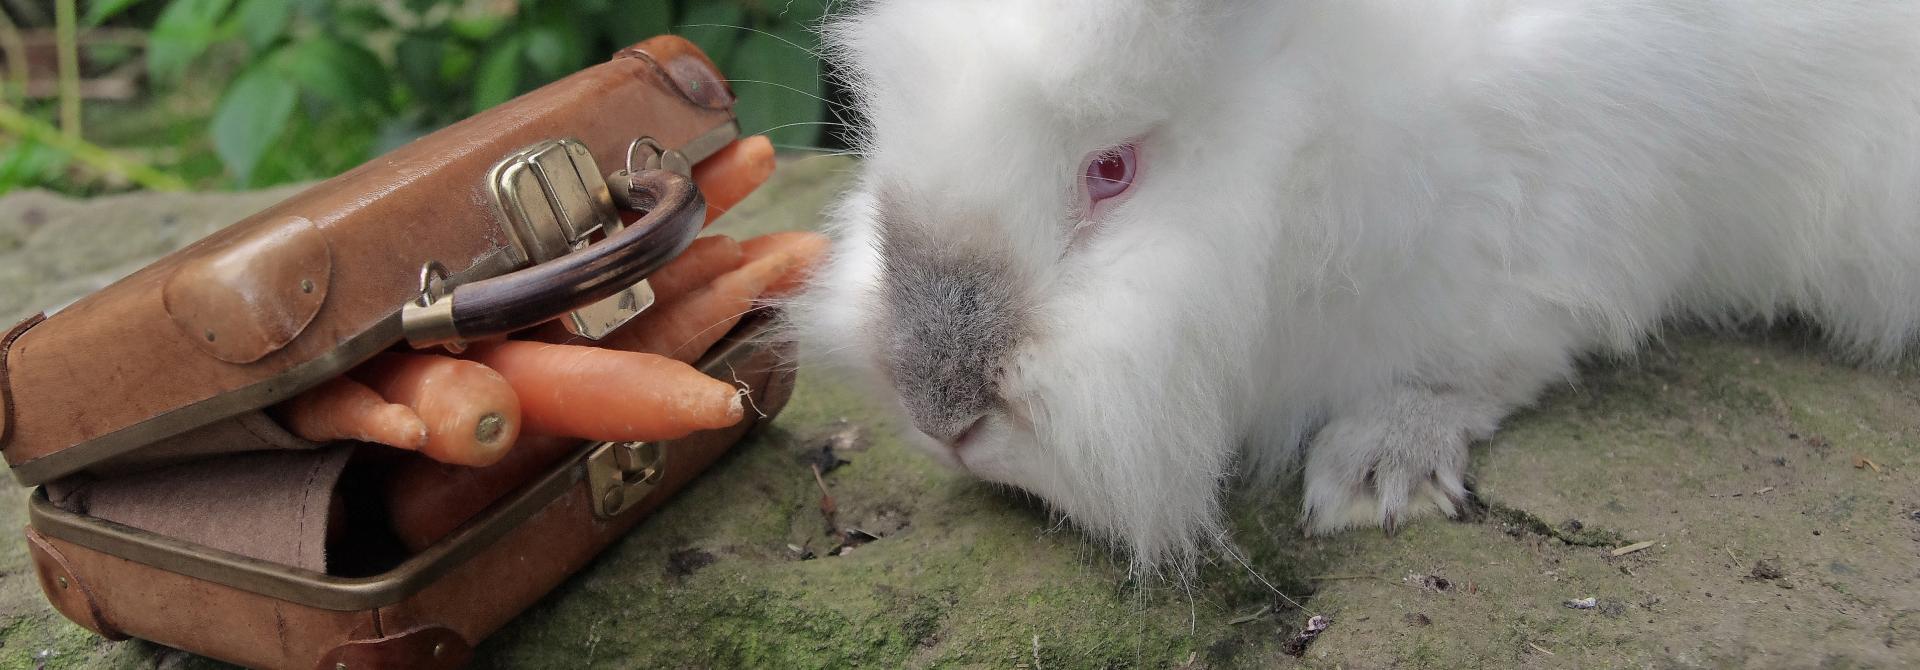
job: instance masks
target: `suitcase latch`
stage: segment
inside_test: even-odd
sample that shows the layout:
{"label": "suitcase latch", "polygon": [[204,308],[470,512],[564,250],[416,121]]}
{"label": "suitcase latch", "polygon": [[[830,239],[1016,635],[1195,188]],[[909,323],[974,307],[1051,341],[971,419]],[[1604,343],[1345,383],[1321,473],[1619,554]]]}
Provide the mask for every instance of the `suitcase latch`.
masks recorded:
{"label": "suitcase latch", "polygon": [[659,444],[647,442],[607,442],[596,447],[587,458],[587,475],[596,515],[602,518],[611,518],[631,509],[659,484],[664,474],[664,457]]}
{"label": "suitcase latch", "polygon": [[[565,139],[542,142],[514,154],[497,165],[490,176],[491,191],[508,219],[514,249],[522,263],[543,263],[588,246],[594,239],[614,234],[623,227],[613,196],[590,151],[577,140]],[[654,298],[650,285],[643,280],[617,294],[566,314],[561,320],[570,333],[597,341],[652,305]]]}

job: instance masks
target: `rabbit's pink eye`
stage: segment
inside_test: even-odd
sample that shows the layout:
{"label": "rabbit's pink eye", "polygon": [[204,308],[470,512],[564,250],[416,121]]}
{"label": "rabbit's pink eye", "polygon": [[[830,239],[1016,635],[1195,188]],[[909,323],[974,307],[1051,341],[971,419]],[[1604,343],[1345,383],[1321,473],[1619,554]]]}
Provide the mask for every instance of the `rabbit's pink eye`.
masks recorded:
{"label": "rabbit's pink eye", "polygon": [[1087,164],[1084,178],[1090,202],[1096,203],[1120,195],[1130,187],[1135,174],[1136,150],[1132,145],[1122,145],[1104,151],[1092,157]]}

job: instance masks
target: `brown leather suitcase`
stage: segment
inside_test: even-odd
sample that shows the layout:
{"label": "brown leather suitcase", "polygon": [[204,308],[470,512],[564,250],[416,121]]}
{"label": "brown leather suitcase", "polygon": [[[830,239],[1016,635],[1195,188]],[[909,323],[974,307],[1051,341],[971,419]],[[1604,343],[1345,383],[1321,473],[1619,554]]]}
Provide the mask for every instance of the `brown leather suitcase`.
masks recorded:
{"label": "brown leather suitcase", "polygon": [[[386,463],[370,446],[309,444],[279,429],[264,410],[393,347],[458,346],[559,319],[576,334],[595,339],[650,304],[645,275],[684,248],[699,231],[705,209],[688,168],[737,138],[730,89],[712,63],[684,39],[660,36],[623,51],[613,58],[379,157],[179,251],[49,317],[30,319],[0,337],[0,447],[16,478],[34,489],[26,537],[44,592],[61,614],[108,639],[138,637],[227,661],[260,668],[429,668],[462,666],[482,640],[580,568],[784,405],[792,381],[760,318],[744,322],[698,364],[714,376],[743,386],[757,410],[739,425],[660,444],[586,443],[426,550],[344,569],[267,559],[248,544],[210,546],[95,517],[68,491],[256,458],[337,458],[340,477]],[[345,482],[314,504],[344,505]]]}

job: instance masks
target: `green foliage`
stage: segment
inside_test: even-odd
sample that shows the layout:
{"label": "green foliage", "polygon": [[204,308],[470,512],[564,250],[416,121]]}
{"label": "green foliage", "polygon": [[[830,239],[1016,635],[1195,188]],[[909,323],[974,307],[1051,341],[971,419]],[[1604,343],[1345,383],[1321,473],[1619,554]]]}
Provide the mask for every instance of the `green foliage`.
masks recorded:
{"label": "green foliage", "polygon": [[226,91],[212,120],[212,133],[215,147],[224,163],[238,175],[242,182],[249,181],[255,169],[268,150],[285,130],[293,114],[299,90],[293,82],[283,77],[268,63],[261,63],[244,70]]}
{"label": "green foliage", "polygon": [[184,88],[198,78],[224,83],[206,130],[214,153],[235,186],[254,186],[331,176],[412,139],[603,60],[620,49],[657,34],[679,33],[698,43],[728,76],[740,101],[735,109],[745,133],[767,132],[782,146],[817,146],[830,116],[822,91],[816,28],[831,0],[583,0],[574,2],[429,0],[100,0],[87,4],[87,21],[93,25],[133,16],[142,5],[156,6],[147,61],[152,80],[164,89]]}
{"label": "green foliage", "polygon": [[0,194],[20,187],[39,184],[61,179],[71,159],[65,154],[36,141],[22,139],[8,144],[0,144]]}

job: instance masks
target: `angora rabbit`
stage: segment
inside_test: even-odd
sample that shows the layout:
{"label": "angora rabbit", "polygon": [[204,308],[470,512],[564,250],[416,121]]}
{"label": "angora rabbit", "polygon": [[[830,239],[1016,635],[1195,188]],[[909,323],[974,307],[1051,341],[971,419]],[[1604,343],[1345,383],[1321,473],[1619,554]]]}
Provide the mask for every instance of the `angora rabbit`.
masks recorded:
{"label": "angora rabbit", "polygon": [[1839,351],[1865,363],[1895,360],[1920,332],[1920,3],[1898,0],[881,0],[859,3],[826,29],[830,53],[848,73],[862,118],[860,179],[835,212],[836,250],[793,310],[803,343],[867,375],[895,400],[931,455],[980,477],[1034,493],[1071,521],[1129,551],[1139,567],[1185,566],[1225,533],[1220,498],[1231,481],[1261,488],[1302,470],[1309,531],[1403,524],[1413,516],[1462,510],[1468,447],[1549,385],[1568,382],[1580,357],[1628,353],[1673,319],[1741,326],[1797,314],[1819,323]]}

